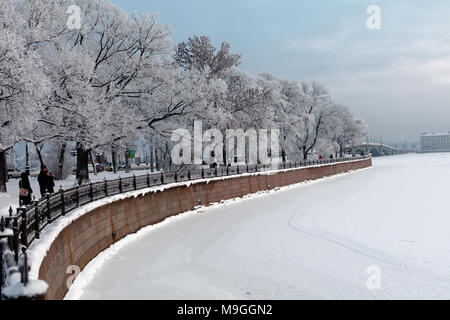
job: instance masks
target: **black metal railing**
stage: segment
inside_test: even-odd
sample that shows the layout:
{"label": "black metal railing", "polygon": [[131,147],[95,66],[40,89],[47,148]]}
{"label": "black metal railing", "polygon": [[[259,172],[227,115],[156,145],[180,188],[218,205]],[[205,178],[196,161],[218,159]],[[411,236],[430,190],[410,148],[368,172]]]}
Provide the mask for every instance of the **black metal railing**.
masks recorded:
{"label": "black metal railing", "polygon": [[[262,164],[230,166],[185,171],[181,172],[157,173],[128,177],[102,181],[79,186],[65,190],[61,188],[58,192],[48,195],[26,207],[16,208],[17,212],[13,215],[13,210],[10,206],[9,214],[0,220],[0,236],[5,229],[12,231],[8,236],[4,236],[7,244],[2,247],[2,251],[8,249],[13,253],[14,259],[18,263],[21,249],[29,247],[35,239],[39,239],[44,229],[54,221],[81,206],[94,201],[115,195],[142,189],[179,182],[219,177],[278,170],[290,169],[310,166],[330,164],[366,159],[371,156],[358,156],[344,158],[302,161],[293,163],[289,162],[280,163],[274,166],[273,164],[267,165]],[[2,269],[1,286],[3,287],[7,273],[2,259]],[[28,281],[27,276],[22,276],[24,282]]]}

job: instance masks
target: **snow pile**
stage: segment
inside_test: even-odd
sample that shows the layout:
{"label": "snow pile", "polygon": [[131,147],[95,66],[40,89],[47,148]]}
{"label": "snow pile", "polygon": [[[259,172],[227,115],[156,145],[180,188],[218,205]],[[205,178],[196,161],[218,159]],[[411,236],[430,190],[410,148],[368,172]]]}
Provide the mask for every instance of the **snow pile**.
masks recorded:
{"label": "snow pile", "polygon": [[31,280],[26,286],[19,281],[17,281],[13,284],[5,288],[4,289],[2,294],[10,299],[16,299],[20,297],[32,297],[41,296],[46,294],[48,288],[48,284],[46,282],[38,280]]}
{"label": "snow pile", "polygon": [[49,285],[45,282],[40,280],[31,280],[25,286],[21,281],[21,271],[24,265],[24,259],[22,255],[19,260],[19,265],[16,264],[14,260],[13,252],[7,248],[6,239],[2,239],[0,243],[1,254],[3,255],[3,265],[2,267],[5,273],[5,281],[4,286],[2,289],[2,296],[7,299],[28,298],[26,299],[32,298],[43,297],[46,293]]}

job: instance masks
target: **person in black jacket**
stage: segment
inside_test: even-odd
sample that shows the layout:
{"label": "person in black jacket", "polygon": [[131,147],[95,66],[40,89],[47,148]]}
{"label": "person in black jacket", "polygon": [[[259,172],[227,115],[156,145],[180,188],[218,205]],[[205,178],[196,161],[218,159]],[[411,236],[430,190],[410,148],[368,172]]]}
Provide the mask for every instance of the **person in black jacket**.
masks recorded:
{"label": "person in black jacket", "polygon": [[31,185],[29,181],[28,174],[24,172],[21,174],[21,178],[19,182],[19,189],[20,187],[19,194],[19,201],[21,205],[29,205],[31,204],[33,189],[32,191]]}
{"label": "person in black jacket", "polygon": [[54,192],[54,188],[55,184],[54,180],[54,176],[51,172],[47,171],[48,174],[47,179],[47,192],[51,194],[55,193]]}
{"label": "person in black jacket", "polygon": [[41,171],[38,176],[38,181],[40,189],[41,197],[44,197],[45,195],[48,191],[49,180],[48,177],[48,170],[46,166],[42,166]]}

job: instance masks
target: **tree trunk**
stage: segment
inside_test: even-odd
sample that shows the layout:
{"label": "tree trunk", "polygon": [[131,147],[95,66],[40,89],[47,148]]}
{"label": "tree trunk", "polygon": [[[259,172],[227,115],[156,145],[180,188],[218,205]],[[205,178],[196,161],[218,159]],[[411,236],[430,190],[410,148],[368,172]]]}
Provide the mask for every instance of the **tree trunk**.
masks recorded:
{"label": "tree trunk", "polygon": [[117,151],[115,146],[111,146],[111,153],[112,161],[113,171],[115,175],[117,172]]}
{"label": "tree trunk", "polygon": [[228,165],[227,156],[227,150],[226,141],[227,143],[226,137],[224,137],[223,150],[222,149],[223,155],[223,165],[226,166]]}
{"label": "tree trunk", "polygon": [[7,174],[6,155],[6,151],[1,151],[0,149],[0,193],[6,193],[7,191],[6,185],[7,179]]}
{"label": "tree trunk", "polygon": [[[168,172],[172,172],[172,165],[170,152],[169,148],[167,140],[165,145],[166,149],[164,158],[164,162],[168,164]],[[167,160],[166,161],[166,156],[169,159]]]}
{"label": "tree trunk", "polygon": [[42,153],[38,146],[39,145],[35,145],[35,149],[37,154],[38,154],[39,161],[40,161],[41,169],[41,171],[44,165],[43,159],[42,157]]}
{"label": "tree trunk", "polygon": [[160,170],[159,159],[157,149],[155,149],[155,158],[156,170],[158,171]]}
{"label": "tree trunk", "polygon": [[93,169],[94,176],[95,175],[97,175],[96,169],[92,154],[92,150],[89,150],[89,155]]}
{"label": "tree trunk", "polygon": [[285,163],[286,161],[286,154],[284,148],[282,148],[282,162]]}
{"label": "tree trunk", "polygon": [[129,160],[130,150],[129,148],[126,148],[125,157],[125,171],[127,174],[130,170],[129,166],[130,162]]}
{"label": "tree trunk", "polygon": [[306,160],[307,160],[307,152],[308,154],[306,146],[304,146],[302,147],[303,151],[303,159]]}
{"label": "tree trunk", "polygon": [[343,147],[344,146],[340,145],[339,154],[341,159],[343,156]]}
{"label": "tree trunk", "polygon": [[55,178],[58,180],[63,180],[63,171],[65,155],[66,146],[66,142],[64,142],[61,144],[60,155],[59,153],[58,164],[58,170],[56,173]]}
{"label": "tree trunk", "polygon": [[89,150],[87,150],[79,143],[77,143],[77,166],[76,177],[78,185],[86,184],[89,180],[88,164]]}
{"label": "tree trunk", "polygon": [[150,146],[150,171],[153,172],[154,172],[154,148],[151,144]]}

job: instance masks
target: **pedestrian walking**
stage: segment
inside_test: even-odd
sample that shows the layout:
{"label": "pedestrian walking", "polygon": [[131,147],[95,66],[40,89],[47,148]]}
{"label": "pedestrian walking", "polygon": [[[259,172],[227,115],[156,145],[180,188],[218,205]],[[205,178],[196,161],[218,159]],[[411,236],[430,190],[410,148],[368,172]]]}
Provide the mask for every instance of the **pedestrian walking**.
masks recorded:
{"label": "pedestrian walking", "polygon": [[50,171],[46,171],[48,172],[47,181],[47,192],[51,194],[55,193],[54,192],[54,188],[55,184],[54,180],[54,176]]}
{"label": "pedestrian walking", "polygon": [[21,178],[19,182],[19,201],[20,205],[29,205],[31,204],[33,189],[32,191],[31,185],[29,181],[28,174],[24,172],[21,174]]}
{"label": "pedestrian walking", "polygon": [[38,181],[40,189],[41,198],[45,196],[45,195],[48,191],[48,186],[49,184],[48,179],[49,181],[48,174],[48,170],[46,166],[44,164],[41,168],[41,171],[38,176]]}

